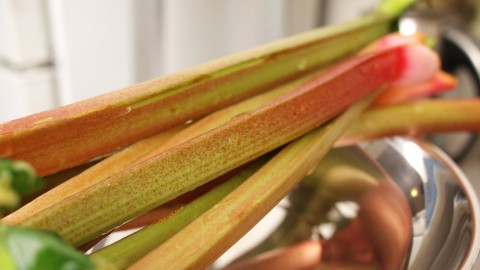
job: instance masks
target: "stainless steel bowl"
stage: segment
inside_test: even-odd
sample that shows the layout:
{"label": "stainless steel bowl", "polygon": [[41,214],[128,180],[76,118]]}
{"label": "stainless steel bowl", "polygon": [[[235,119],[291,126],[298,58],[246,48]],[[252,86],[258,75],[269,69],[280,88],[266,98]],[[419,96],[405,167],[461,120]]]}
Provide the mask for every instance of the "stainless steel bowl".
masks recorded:
{"label": "stainless steel bowl", "polygon": [[[388,140],[376,141],[361,145],[362,149],[373,159],[378,162],[383,169],[402,190],[412,209],[412,224],[413,232],[410,252],[407,254],[408,260],[407,269],[473,269],[480,247],[479,229],[480,215],[480,206],[475,192],[467,179],[455,164],[440,150],[428,143],[422,141],[402,138],[393,138]],[[415,190],[420,191],[421,194],[416,194]]]}
{"label": "stainless steel bowl", "polygon": [[[327,242],[335,237],[350,220],[361,216],[369,221],[364,225],[367,235],[377,234],[373,242],[374,252],[382,268],[413,269],[475,269],[476,262],[480,247],[479,227],[480,221],[480,205],[475,192],[469,182],[458,168],[446,155],[433,145],[420,140],[399,137],[369,142],[356,146],[336,150],[320,164],[316,170],[295,190],[249,233],[219,259],[213,268],[221,268],[245,252],[260,247],[269,241],[276,241],[281,246],[300,241],[316,239]],[[363,179],[355,182],[364,184],[346,184],[349,180],[344,177],[331,182],[332,174],[325,172],[332,168],[332,159],[337,165],[345,162],[349,166],[366,173],[367,176],[352,176]],[[395,193],[378,188],[383,179],[390,183],[394,182],[402,197],[394,197]],[[298,218],[299,207],[309,207],[308,214]],[[300,223],[308,225],[306,229],[298,230]],[[290,241],[279,241],[279,234]],[[312,189],[318,190],[319,194],[313,195]],[[321,184],[317,186],[310,184],[316,181]],[[300,205],[307,200],[309,206]],[[344,184],[337,184],[345,180]]]}

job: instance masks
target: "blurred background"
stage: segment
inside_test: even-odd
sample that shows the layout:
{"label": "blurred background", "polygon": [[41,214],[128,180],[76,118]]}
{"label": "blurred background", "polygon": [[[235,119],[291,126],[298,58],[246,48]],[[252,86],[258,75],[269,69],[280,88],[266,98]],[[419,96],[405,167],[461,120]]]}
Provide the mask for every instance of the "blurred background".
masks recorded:
{"label": "blurred background", "polygon": [[[357,17],[374,9],[380,0],[226,0],[41,0],[0,0],[0,123],[30,114],[85,99],[192,66],[261,44],[317,27],[340,22]],[[440,36],[442,56],[447,64],[446,69],[456,74],[461,81],[455,96],[478,96],[480,87],[478,76],[480,68],[480,52],[477,39],[480,34],[479,16],[475,17],[475,11],[480,5],[478,0],[432,0],[420,2],[419,13],[405,15],[404,25],[407,32],[424,31]],[[440,136],[432,138],[457,160],[471,179],[480,177],[480,148],[477,137],[468,134],[452,136]],[[445,27],[454,26],[453,31],[444,31]],[[427,11],[436,10],[434,15]]]}
{"label": "blurred background", "polygon": [[204,0],[198,1],[176,0],[0,0],[0,123],[5,121],[46,109],[70,103],[124,87],[165,74],[170,73],[248,48],[326,24],[352,18],[373,8],[378,0],[359,1],[349,0],[336,1],[332,4],[317,0]]}

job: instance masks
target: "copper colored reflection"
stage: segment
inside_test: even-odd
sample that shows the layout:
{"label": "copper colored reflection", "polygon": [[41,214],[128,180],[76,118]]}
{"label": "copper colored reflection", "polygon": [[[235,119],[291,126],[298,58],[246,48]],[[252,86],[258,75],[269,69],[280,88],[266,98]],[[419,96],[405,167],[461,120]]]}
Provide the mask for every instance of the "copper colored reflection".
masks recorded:
{"label": "copper colored reflection", "polygon": [[339,231],[330,239],[323,243],[323,262],[334,262],[338,265],[354,263],[373,266],[376,265],[383,269],[400,269],[403,263],[407,253],[412,235],[411,218],[411,212],[408,204],[401,190],[391,181],[379,181],[379,183],[362,195],[358,202],[360,207],[358,217],[352,220],[350,224],[345,228]]}

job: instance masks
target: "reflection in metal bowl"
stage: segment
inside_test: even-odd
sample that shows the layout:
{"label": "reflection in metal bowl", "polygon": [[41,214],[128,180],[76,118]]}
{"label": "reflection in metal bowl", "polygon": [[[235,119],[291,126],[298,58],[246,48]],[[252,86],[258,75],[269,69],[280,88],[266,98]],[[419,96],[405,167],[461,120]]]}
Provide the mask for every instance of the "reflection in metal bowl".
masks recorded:
{"label": "reflection in metal bowl", "polygon": [[410,203],[413,216],[412,220],[413,232],[412,246],[408,261],[408,269],[470,269],[475,261],[479,248],[478,226],[479,222],[479,205],[475,194],[469,183],[460,171],[446,156],[433,146],[421,141],[413,141],[401,138],[396,138],[388,140],[371,142],[362,147],[370,156],[378,162],[385,171],[399,186]]}
{"label": "reflection in metal bowl", "polygon": [[[250,261],[274,249],[280,254],[279,250],[299,252],[299,248],[309,246],[297,244],[317,242],[321,245],[320,269],[328,269],[334,266],[352,269],[472,269],[480,248],[479,226],[480,206],[471,186],[456,166],[441,152],[433,146],[422,141],[402,138],[393,138],[366,143],[359,146],[335,149],[281,204],[221,258],[213,267],[223,267],[234,260],[233,266]],[[285,246],[295,247],[286,250]]]}

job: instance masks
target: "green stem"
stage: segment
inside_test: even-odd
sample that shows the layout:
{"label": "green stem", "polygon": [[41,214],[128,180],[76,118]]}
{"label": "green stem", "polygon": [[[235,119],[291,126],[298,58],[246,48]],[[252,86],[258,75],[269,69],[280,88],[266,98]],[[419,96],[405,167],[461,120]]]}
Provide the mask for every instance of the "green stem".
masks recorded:
{"label": "green stem", "polygon": [[366,140],[389,136],[404,135],[414,136],[445,132],[464,131],[480,132],[480,99],[432,99],[412,102],[384,107],[373,108],[365,112],[349,129],[336,145],[346,145],[361,141]]}
{"label": "green stem", "polygon": [[388,14],[394,16],[398,16],[398,14],[402,13],[406,8],[412,5],[417,1],[415,0],[383,0],[380,4],[377,10],[381,13],[386,14]]}

